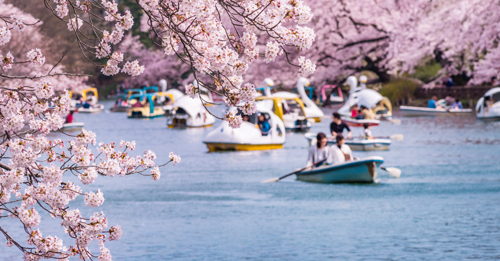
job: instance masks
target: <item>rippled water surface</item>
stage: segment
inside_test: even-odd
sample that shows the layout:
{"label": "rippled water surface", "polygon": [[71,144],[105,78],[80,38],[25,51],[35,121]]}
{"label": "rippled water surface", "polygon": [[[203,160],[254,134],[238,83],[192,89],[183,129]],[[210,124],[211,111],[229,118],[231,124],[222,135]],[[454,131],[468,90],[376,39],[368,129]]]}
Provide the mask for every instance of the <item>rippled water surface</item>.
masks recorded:
{"label": "rippled water surface", "polygon": [[[124,113],[106,112],[93,115],[75,114],[76,120],[85,122],[86,128],[95,131],[100,141],[136,140],[138,153],[151,148],[162,159],[166,159],[171,150],[183,156],[181,165],[163,167],[160,181],[155,182],[149,177],[101,178],[86,190],[101,188],[106,198],[104,205],[97,210],[105,212],[111,225],[121,224],[125,233],[120,241],[106,243],[116,260],[321,260],[334,259],[349,260],[362,259],[377,260],[416,259],[427,260],[500,259],[500,123],[482,123],[473,117],[403,118],[400,126],[384,122],[373,130],[374,135],[404,134],[404,141],[394,141],[390,151],[374,152],[353,152],[358,157],[376,155],[385,157],[385,166],[399,167],[403,172],[401,179],[394,179],[380,171],[380,183],[369,185],[330,185],[299,182],[293,176],[279,183],[261,184],[262,180],[283,175],[305,165],[307,154],[307,142],[301,134],[288,134],[284,149],[276,151],[209,153],[201,140],[211,129],[167,130],[165,117],[152,120],[129,120]],[[0,237],[0,260],[19,260],[21,256],[16,249],[3,247],[5,240]],[[43,226],[44,234],[60,234],[61,230],[55,223]],[[312,131],[328,131],[330,119],[313,126]],[[89,215],[96,210],[83,207],[83,198],[73,204]],[[6,221],[1,220],[0,225],[17,226]],[[43,219],[50,223],[50,217],[43,215]],[[355,129],[354,134],[360,134],[362,129]],[[214,108],[217,114],[222,108]]]}

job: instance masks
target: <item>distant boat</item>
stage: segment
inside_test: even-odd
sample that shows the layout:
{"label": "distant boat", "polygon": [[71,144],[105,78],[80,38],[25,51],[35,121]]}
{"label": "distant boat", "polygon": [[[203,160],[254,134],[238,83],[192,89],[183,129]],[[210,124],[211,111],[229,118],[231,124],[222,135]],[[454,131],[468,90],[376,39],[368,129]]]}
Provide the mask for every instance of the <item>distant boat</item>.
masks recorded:
{"label": "distant boat", "polygon": [[64,123],[63,127],[60,129],[63,131],[80,131],[84,127],[84,123],[82,122],[74,122],[72,123]]}
{"label": "distant boat", "polygon": [[482,96],[478,101],[476,107],[476,115],[477,119],[483,120],[496,121],[500,120],[500,86],[495,88],[491,89]]}
{"label": "distant boat", "polygon": [[329,85],[324,85],[321,89],[321,101],[324,102],[327,100],[327,96],[325,90],[328,89],[332,89],[330,96],[330,103],[333,104],[338,104],[344,102],[344,99],[342,91],[340,87],[341,86]]}
{"label": "distant boat", "polygon": [[296,174],[297,180],[309,182],[326,183],[372,183],[377,179],[379,166],[384,162],[383,157],[374,156],[332,165],[325,165],[305,171],[300,172]]}
{"label": "distant boat", "polygon": [[168,128],[199,128],[210,127],[214,124],[216,120],[214,116],[208,112],[198,97],[194,99],[187,96],[183,96],[173,104],[173,108],[171,114],[167,118],[167,124]]}
{"label": "distant boat", "polygon": [[[127,110],[127,118],[149,118],[164,117],[165,113],[161,106],[156,104],[159,95],[156,93],[145,93],[143,94],[134,94],[130,96],[129,104],[133,105]],[[135,104],[140,105],[136,107]]]}
{"label": "distant boat", "polygon": [[[389,150],[391,143],[391,139],[382,138],[370,139],[362,139],[357,138],[353,139],[345,139],[345,144],[349,146],[353,151],[384,151]],[[316,139],[317,133],[305,133],[304,136],[308,140],[310,145],[316,144]],[[328,140],[328,144],[331,145],[336,144],[336,140]]]}
{"label": "distant boat", "polygon": [[[282,149],[286,138],[284,125],[281,119],[268,109],[261,104],[257,104],[257,112],[249,116],[249,121],[243,121],[240,128],[234,129],[230,127],[226,121],[223,121],[219,127],[214,129],[205,137],[203,141],[207,146],[210,152],[215,151],[224,151],[228,150],[239,151],[264,150],[277,149]],[[263,115],[267,120],[271,127],[267,135],[263,136],[258,126],[258,118],[257,114]],[[238,110],[238,115],[242,115],[242,112]]]}
{"label": "distant boat", "polygon": [[77,108],[77,111],[80,113],[99,113],[104,109],[104,105],[102,104],[95,104],[97,105],[92,105],[88,108],[85,108],[81,107]]}
{"label": "distant boat", "polygon": [[[98,93],[97,89],[92,87],[93,88],[89,88],[79,91],[68,91],[71,99],[70,103],[70,107],[73,111],[77,110],[82,113],[99,113],[104,109],[104,105],[98,103]],[[88,108],[83,108],[82,100],[91,106]]]}
{"label": "distant boat", "polygon": [[366,88],[367,77],[362,75],[360,78],[360,86],[357,86],[357,80],[355,76],[349,76],[347,79],[348,84],[350,85],[350,89],[349,96],[342,107],[337,111],[343,116],[349,117],[351,114],[351,110],[352,106],[356,105],[359,107],[363,106],[371,110],[375,115],[375,119],[388,120],[392,120],[392,106],[390,100],[374,90]]}
{"label": "distant boat", "polygon": [[417,107],[411,106],[400,106],[400,110],[401,110],[403,116],[430,116],[451,115],[467,115],[471,113],[472,113],[472,109],[454,109],[438,108]]}

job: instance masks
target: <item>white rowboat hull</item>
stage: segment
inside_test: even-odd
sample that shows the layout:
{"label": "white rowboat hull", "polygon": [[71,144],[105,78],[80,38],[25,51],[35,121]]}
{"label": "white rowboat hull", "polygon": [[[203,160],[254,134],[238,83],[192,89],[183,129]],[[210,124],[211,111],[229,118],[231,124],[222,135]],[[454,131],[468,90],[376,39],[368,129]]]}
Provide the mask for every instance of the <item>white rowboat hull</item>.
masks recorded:
{"label": "white rowboat hull", "polygon": [[[375,139],[371,139],[367,140],[363,139],[346,139],[345,144],[349,146],[352,151],[388,151],[391,144],[391,139],[385,139],[377,138]],[[307,133],[303,135],[308,140],[310,145],[316,144],[316,139],[317,133]],[[328,140],[328,145],[332,145],[336,144],[336,140]]]}
{"label": "white rowboat hull", "polygon": [[405,106],[400,106],[400,109],[404,117],[405,116],[428,116],[449,115],[467,115],[471,113],[472,113],[472,109],[436,109],[423,107]]}
{"label": "white rowboat hull", "polygon": [[63,131],[80,131],[84,127],[84,123],[82,122],[75,122],[71,123],[65,123],[61,129]]}

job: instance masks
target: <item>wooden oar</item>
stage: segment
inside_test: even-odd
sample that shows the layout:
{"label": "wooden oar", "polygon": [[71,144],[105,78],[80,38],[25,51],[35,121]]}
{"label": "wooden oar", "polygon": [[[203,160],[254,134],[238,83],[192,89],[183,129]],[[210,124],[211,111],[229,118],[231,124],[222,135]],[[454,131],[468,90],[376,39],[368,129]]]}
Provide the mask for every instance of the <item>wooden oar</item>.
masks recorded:
{"label": "wooden oar", "polygon": [[[283,179],[287,177],[298,173],[306,169],[311,167],[312,166],[308,166],[303,168],[288,174],[280,177],[278,178],[274,178],[263,181],[261,182],[264,183],[269,183],[276,182]],[[313,166],[317,166],[315,165],[322,163],[327,160],[326,159],[313,163],[312,167]]]}
{"label": "wooden oar", "polygon": [[395,178],[399,178],[401,175],[401,170],[397,168],[391,167],[386,168],[384,167],[380,167],[381,169],[385,171],[390,175]]}

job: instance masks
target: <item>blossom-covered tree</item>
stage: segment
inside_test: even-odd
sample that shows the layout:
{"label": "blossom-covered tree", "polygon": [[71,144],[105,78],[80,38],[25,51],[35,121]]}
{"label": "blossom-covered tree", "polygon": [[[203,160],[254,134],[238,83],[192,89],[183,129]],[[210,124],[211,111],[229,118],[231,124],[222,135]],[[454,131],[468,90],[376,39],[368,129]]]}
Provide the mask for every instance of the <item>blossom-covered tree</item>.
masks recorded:
{"label": "blossom-covered tree", "polygon": [[[77,76],[69,77],[63,74],[65,67],[58,64],[55,66],[49,62],[58,63],[61,58],[62,53],[54,54],[49,51],[53,40],[45,36],[40,32],[39,28],[42,23],[29,14],[23,12],[14,6],[7,4],[0,5],[0,6],[0,13],[3,17],[10,18],[11,16],[18,17],[22,17],[25,24],[31,26],[25,26],[21,31],[14,33],[5,31],[7,27],[2,27],[4,37],[2,41],[3,45],[0,54],[2,74],[6,76],[17,75],[33,76],[46,74],[50,70],[55,75],[46,77],[47,80],[50,80],[55,91],[63,91],[64,89],[73,90],[85,89],[89,87],[86,83],[88,76]],[[24,85],[33,84],[32,79],[16,77],[15,78],[7,77],[0,77],[0,82],[4,85],[14,87]],[[35,59],[40,56],[39,62],[38,60],[35,66],[13,66],[14,63],[19,63],[18,59],[23,59],[23,61],[28,61],[28,59]],[[26,39],[29,39],[31,43],[36,43],[36,48],[26,43]],[[8,42],[6,37],[10,35],[10,39]],[[26,57],[29,52],[31,57]]]}
{"label": "blossom-covered tree", "polygon": [[[311,48],[300,53],[290,53],[293,60],[304,54],[313,60],[317,67],[311,82],[339,81],[356,72],[370,70],[377,74],[382,81],[388,81],[391,74],[395,75],[405,72],[410,72],[429,57],[438,61],[447,72],[455,75],[465,73],[473,77],[471,83],[476,84],[489,81],[500,76],[498,64],[499,57],[498,36],[500,32],[496,25],[500,20],[498,9],[500,4],[495,1],[439,0],[435,1],[419,0],[414,1],[400,0],[370,0],[348,1],[306,0],[305,3],[310,6],[314,16],[311,23],[317,37]],[[289,67],[261,62],[250,67],[246,80],[258,82],[269,76],[277,82],[290,86],[298,77],[291,72]],[[279,63],[285,64],[287,60],[281,59]]]}
{"label": "blossom-covered tree", "polygon": [[[102,212],[84,218],[79,209],[72,208],[70,203],[81,195],[89,208],[97,207],[105,203],[102,191],[85,191],[78,185],[65,179],[65,175],[74,174],[84,186],[91,183],[99,176],[123,176],[135,174],[150,176],[157,181],[160,177],[160,167],[171,162],[175,165],[180,162],[180,157],[171,152],[167,162],[158,166],[154,162],[156,156],[151,150],[136,156],[131,155],[136,142],[98,143],[94,133],[86,130],[75,136],[67,136],[69,140],[49,139],[47,134],[61,129],[69,109],[69,96],[62,77],[81,77],[81,73],[67,73],[58,64],[64,54],[50,66],[46,61],[49,57],[43,52],[42,43],[27,41],[31,34],[18,39],[28,49],[14,52],[13,41],[38,24],[26,15],[13,14],[8,16],[1,14],[0,45],[2,49],[2,63],[0,75],[0,219],[10,217],[22,224],[27,238],[14,238],[9,231],[10,227],[0,227],[0,231],[7,240],[7,246],[14,246],[23,251],[25,260],[38,260],[44,258],[66,259],[72,256],[87,259],[111,260],[111,254],[104,244],[108,240],[118,240],[122,234],[121,226],[111,226]],[[281,55],[288,55],[291,49],[308,49],[314,40],[314,31],[303,25],[311,19],[310,9],[299,0],[250,0],[246,1],[180,0],[161,1],[153,0],[138,0],[146,14],[154,42],[163,49],[166,56],[176,55],[178,59],[190,67],[199,84],[185,86],[189,95],[201,99],[199,88],[204,87],[223,94],[227,105],[240,106],[245,114],[255,113],[254,86],[248,83],[243,84],[243,76],[249,65],[261,55],[270,63]],[[111,76],[121,72],[137,77],[146,69],[138,60],[129,61],[117,47],[135,22],[129,10],[119,10],[117,3],[109,0],[43,0],[47,10],[59,18],[74,35],[84,58],[101,68],[102,74]],[[46,236],[39,228],[42,210],[60,222],[64,232],[74,240],[66,242],[54,235]],[[312,73],[315,67],[310,60],[300,57],[297,61],[298,73],[305,75]],[[241,124],[241,117],[227,111],[225,118],[234,129]],[[256,43],[259,36],[268,39],[264,50],[257,50]],[[88,246],[95,241],[99,242],[100,254],[93,253]],[[4,0],[0,0],[1,8],[12,9]]]}

